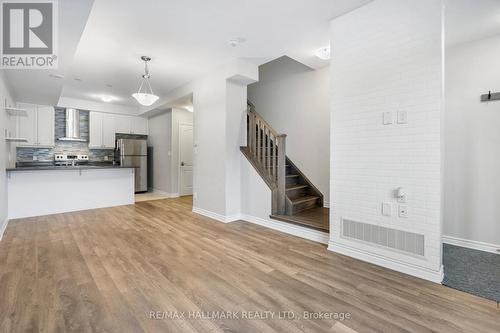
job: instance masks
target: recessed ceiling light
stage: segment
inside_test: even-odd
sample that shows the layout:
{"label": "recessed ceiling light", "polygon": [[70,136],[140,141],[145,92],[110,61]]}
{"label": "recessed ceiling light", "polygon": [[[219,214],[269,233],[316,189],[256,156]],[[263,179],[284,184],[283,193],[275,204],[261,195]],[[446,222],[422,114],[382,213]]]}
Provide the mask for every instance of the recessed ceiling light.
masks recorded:
{"label": "recessed ceiling light", "polygon": [[324,46],[326,47],[322,47],[315,51],[315,56],[319,58],[320,59],[325,60],[329,60],[330,58],[330,46]]}
{"label": "recessed ceiling light", "polygon": [[80,78],[74,78],[75,81],[77,81],[81,82],[83,80]]}
{"label": "recessed ceiling light", "polygon": [[229,46],[236,47],[240,45],[240,44],[245,42],[246,40],[245,38],[239,37],[237,38],[231,39],[227,42]]}
{"label": "recessed ceiling light", "polygon": [[108,103],[113,101],[114,99],[115,101],[115,97],[107,95],[103,95],[101,98],[101,99],[103,102],[107,102]]}
{"label": "recessed ceiling light", "polygon": [[64,75],[60,74],[56,74],[52,73],[48,75],[50,76],[50,77],[59,79],[63,79],[64,77]]}

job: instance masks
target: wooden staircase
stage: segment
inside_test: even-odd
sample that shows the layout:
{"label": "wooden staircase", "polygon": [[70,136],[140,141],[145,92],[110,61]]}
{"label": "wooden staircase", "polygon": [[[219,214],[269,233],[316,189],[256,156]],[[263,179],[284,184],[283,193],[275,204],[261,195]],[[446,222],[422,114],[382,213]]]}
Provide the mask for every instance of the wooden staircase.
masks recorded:
{"label": "wooden staircase", "polygon": [[323,231],[328,231],[328,209],[323,208],[323,195],[286,155],[286,135],[277,133],[255,110],[254,106],[248,101],[247,116],[247,147],[241,147],[242,152],[271,189],[272,193],[272,211],[271,218]]}

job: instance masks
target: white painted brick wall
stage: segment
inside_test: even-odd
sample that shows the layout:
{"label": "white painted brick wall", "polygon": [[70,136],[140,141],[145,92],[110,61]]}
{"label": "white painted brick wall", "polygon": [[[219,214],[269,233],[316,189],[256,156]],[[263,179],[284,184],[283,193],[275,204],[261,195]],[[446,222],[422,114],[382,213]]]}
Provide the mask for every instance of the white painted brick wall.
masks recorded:
{"label": "white painted brick wall", "polygon": [[[439,272],[441,265],[441,140],[442,66],[442,5],[440,0],[376,0],[331,22],[332,43],[331,88],[332,105],[331,202],[331,244],[345,244],[389,259]],[[340,217],[423,234],[426,240],[424,259],[353,242],[340,238]],[[402,185],[408,194],[409,217],[405,219],[397,217],[397,203],[391,192]],[[393,203],[393,217],[381,216],[381,204],[385,200]],[[397,110],[408,111],[408,124],[396,124]],[[394,125],[382,125],[382,112],[393,111]]]}

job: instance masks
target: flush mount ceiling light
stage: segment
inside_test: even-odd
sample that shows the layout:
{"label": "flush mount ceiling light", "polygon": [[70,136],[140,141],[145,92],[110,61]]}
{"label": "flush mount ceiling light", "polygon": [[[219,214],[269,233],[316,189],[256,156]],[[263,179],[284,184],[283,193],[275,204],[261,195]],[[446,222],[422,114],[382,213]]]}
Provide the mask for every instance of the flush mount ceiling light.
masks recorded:
{"label": "flush mount ceiling light", "polygon": [[325,60],[329,60],[330,58],[330,46],[324,46],[326,47],[322,47],[315,51],[315,55],[320,59]]}
{"label": "flush mount ceiling light", "polygon": [[[141,58],[145,63],[145,74],[142,75],[142,79],[137,93],[131,95],[136,99],[138,103],[144,106],[149,106],[155,103],[159,98],[158,96],[153,93],[149,80],[151,76],[150,76],[147,63],[152,59],[147,56],[142,56]],[[142,90],[144,86],[144,93]],[[149,92],[147,91],[149,87]]]}
{"label": "flush mount ceiling light", "polygon": [[232,39],[228,40],[227,44],[232,47],[236,47],[245,42],[246,40],[247,39],[240,37],[239,37]]}
{"label": "flush mount ceiling light", "polygon": [[108,103],[113,101],[114,100],[116,99],[112,96],[107,95],[103,95],[101,98],[101,99],[103,102],[107,102]]}

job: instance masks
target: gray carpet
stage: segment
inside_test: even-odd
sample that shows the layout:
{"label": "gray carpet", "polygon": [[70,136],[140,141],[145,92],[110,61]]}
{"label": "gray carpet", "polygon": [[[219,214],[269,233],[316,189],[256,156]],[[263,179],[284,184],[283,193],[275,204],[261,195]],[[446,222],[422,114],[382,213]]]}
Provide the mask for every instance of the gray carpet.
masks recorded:
{"label": "gray carpet", "polygon": [[500,302],[500,255],[446,244],[443,244],[443,261],[445,277],[442,283],[447,286],[498,302]]}

